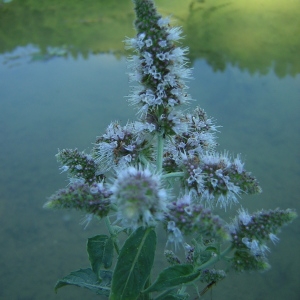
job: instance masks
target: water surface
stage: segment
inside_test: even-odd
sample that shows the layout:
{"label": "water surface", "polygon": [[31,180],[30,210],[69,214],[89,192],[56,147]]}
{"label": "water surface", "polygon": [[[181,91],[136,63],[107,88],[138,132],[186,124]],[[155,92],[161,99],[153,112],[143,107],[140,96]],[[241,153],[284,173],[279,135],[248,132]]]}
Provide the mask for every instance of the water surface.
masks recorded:
{"label": "water surface", "polygon": [[[75,270],[89,265],[85,249],[86,238],[102,232],[104,225],[96,221],[84,230],[79,224],[83,214],[65,211],[54,212],[42,210],[42,206],[50,194],[68,183],[64,174],[59,175],[55,156],[58,148],[76,148],[89,151],[96,136],[101,134],[111,120],[118,120],[124,124],[136,116],[123,98],[129,93],[125,54],[121,41],[124,36],[132,35],[132,3],[125,0],[120,8],[115,1],[89,1],[89,5],[72,5],[67,1],[36,2],[32,1],[13,1],[0,5],[0,129],[1,147],[0,166],[1,268],[0,299],[100,299],[88,291],[68,286],[55,295],[53,288],[56,280]],[[181,41],[190,47],[195,79],[189,83],[191,96],[195,99],[190,108],[199,105],[221,125],[219,137],[220,151],[225,149],[235,154],[242,153],[247,169],[257,176],[263,188],[262,195],[241,199],[241,204],[253,211],[263,208],[296,208],[299,213],[300,113],[300,60],[294,53],[299,50],[298,1],[265,1],[264,6],[254,7],[244,1],[188,1],[183,6],[181,1],[162,1],[157,1],[165,14],[173,12],[174,19],[183,26],[186,40]],[[298,283],[300,264],[299,219],[280,233],[280,244],[271,247],[270,262],[273,268],[264,274],[232,274],[213,289],[213,299],[298,299],[300,292]],[[227,214],[233,215],[238,207],[233,207]],[[203,299],[211,299],[208,293]]]}

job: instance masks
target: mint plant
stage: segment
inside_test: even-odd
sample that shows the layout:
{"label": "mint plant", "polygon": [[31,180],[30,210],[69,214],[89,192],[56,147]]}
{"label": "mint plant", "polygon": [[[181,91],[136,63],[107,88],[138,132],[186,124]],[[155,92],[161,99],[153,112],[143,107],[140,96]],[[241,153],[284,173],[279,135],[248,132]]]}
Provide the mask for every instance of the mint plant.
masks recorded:
{"label": "mint plant", "polygon": [[[296,213],[290,209],[263,210],[250,214],[247,209],[240,207],[235,218],[226,222],[213,212],[216,207],[224,209],[237,205],[242,194],[256,194],[262,191],[255,177],[246,171],[240,156],[232,157],[228,152],[218,153],[216,140],[217,126],[199,106],[190,112],[184,106],[191,101],[186,81],[191,78],[192,71],[187,65],[187,47],[180,47],[181,28],[170,26],[168,18],[162,18],[157,12],[152,0],[134,0],[136,16],[135,26],[137,33],[136,38],[126,38],[126,47],[133,49],[134,53],[129,59],[130,79],[136,84],[127,100],[137,111],[137,120],[123,125],[115,121],[109,124],[105,132],[97,138],[90,154],[70,149],[60,150],[56,157],[61,164],[61,171],[68,172],[70,181],[67,187],[58,191],[50,197],[44,207],[54,209],[58,208],[75,209],[86,212],[88,221],[93,217],[101,219],[107,225],[109,235],[101,234],[88,239],[87,250],[91,267],[73,272],[57,282],[55,290],[67,285],[83,287],[112,299],[189,299],[188,285],[194,286],[199,298],[212,286],[225,278],[230,271],[263,271],[269,268],[267,257],[269,250],[267,245],[270,241],[276,244],[281,227],[295,219]],[[170,266],[160,272],[157,278],[150,277],[155,255],[163,255]],[[162,229],[166,232],[166,245],[164,253],[156,253],[156,232]],[[228,266],[223,270],[215,268],[220,260]],[[127,236],[124,244],[120,247],[119,238],[121,234]],[[197,289],[198,283],[204,283],[202,292]],[[184,250],[185,255],[179,255],[178,249]]]}

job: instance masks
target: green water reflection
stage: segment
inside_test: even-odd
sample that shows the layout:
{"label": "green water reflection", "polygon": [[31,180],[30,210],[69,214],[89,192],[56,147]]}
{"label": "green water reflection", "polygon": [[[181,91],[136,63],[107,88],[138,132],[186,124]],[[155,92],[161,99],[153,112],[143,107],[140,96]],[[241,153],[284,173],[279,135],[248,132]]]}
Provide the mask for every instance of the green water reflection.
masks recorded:
{"label": "green water reflection", "polygon": [[[165,15],[172,14],[176,23],[183,26],[187,37],[186,42],[190,49],[190,58],[194,60],[204,58],[212,67],[216,71],[222,71],[230,64],[253,73],[258,72],[265,75],[272,67],[280,78],[288,74],[294,76],[300,72],[300,61],[299,57],[300,45],[300,2],[293,0],[254,0],[250,1],[242,0],[229,1],[225,0],[191,0],[187,1],[175,0],[156,0],[161,12]],[[72,1],[64,0],[43,1],[25,0],[15,0],[8,3],[0,3],[0,53],[8,53],[20,46],[34,45],[38,49],[30,54],[33,60],[47,60],[56,56],[71,56],[75,58],[79,55],[86,57],[91,53],[108,52],[114,52],[116,56],[124,54],[123,40],[125,35],[132,36],[133,32],[132,24],[134,17],[131,0]],[[7,60],[15,60],[19,56],[7,55]]]}
{"label": "green water reflection", "polygon": [[[55,300],[100,299],[86,290],[66,287],[55,295],[53,288],[56,280],[78,268],[88,266],[85,245],[87,237],[102,233],[101,223],[95,221],[85,230],[78,224],[83,215],[75,212],[62,211],[54,212],[42,210],[42,206],[49,195],[66,184],[66,178],[60,174],[54,156],[59,148],[76,148],[89,151],[96,136],[101,134],[111,120],[118,120],[123,124],[136,116],[124,99],[129,90],[123,41],[125,36],[133,35],[132,23],[134,17],[131,0],[88,0],[84,1],[42,0],[0,0],[0,138],[1,142],[0,169],[0,299],[17,300]],[[219,136],[220,150],[225,149],[236,154],[241,152],[247,167],[259,179],[264,191],[260,196],[241,199],[241,204],[253,211],[262,208],[295,208],[300,211],[299,199],[300,127],[299,23],[300,2],[296,0],[250,0],[221,1],[155,0],[164,15],[172,14],[176,24],[184,26],[183,46],[189,45],[196,80],[189,82],[190,92],[195,101],[190,106],[199,105],[222,126]],[[270,261],[272,268],[267,274],[229,274],[230,278],[221,282],[214,288],[212,299],[249,300],[258,299],[299,300],[299,280],[300,218],[289,227],[284,229],[277,246],[271,245]],[[233,207],[227,214],[234,214],[237,207]],[[164,264],[162,254],[157,264]],[[211,299],[207,293],[203,299]]]}

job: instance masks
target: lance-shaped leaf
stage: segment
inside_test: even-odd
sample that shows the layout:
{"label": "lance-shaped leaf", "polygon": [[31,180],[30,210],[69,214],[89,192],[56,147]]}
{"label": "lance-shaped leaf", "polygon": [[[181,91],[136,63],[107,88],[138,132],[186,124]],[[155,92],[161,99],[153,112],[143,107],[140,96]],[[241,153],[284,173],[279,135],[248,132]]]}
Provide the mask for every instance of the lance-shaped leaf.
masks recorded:
{"label": "lance-shaped leaf", "polygon": [[[98,278],[98,276],[89,268],[85,269],[82,269],[72,272],[68,275],[57,282],[55,286],[56,293],[58,289],[67,285],[73,285],[79,287],[83,287],[88,289],[98,294],[104,295],[108,296],[110,292],[110,288],[105,285],[109,285],[109,279],[105,278],[105,284],[102,284]],[[104,273],[105,277],[107,278],[109,274]],[[103,272],[107,272],[109,271],[105,271]],[[101,277],[101,273],[100,271],[100,275]]]}
{"label": "lance-shaped leaf", "polygon": [[171,288],[177,286],[181,284],[188,283],[193,281],[202,273],[199,271],[195,271],[192,265],[188,264],[183,264],[185,265],[175,265],[168,268],[162,271],[159,275],[155,282],[149,288],[145,290],[145,292],[149,292],[160,291]]}
{"label": "lance-shaped leaf", "polygon": [[113,242],[111,238],[106,235],[98,235],[88,239],[87,246],[87,250],[92,269],[93,270],[95,274],[99,274],[99,271],[102,265],[103,265],[105,269],[107,269],[111,267],[113,258]]}
{"label": "lance-shaped leaf", "polygon": [[156,245],[156,232],[151,228],[140,227],[129,236],[121,250],[113,276],[110,300],[117,300],[138,299],[140,292],[143,290],[145,283],[149,276],[153,265]]}

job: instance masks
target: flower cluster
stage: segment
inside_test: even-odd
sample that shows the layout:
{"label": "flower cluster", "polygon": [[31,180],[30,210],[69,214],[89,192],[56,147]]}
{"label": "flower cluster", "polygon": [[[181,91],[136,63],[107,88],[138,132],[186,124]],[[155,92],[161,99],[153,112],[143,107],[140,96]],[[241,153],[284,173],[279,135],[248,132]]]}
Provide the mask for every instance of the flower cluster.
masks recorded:
{"label": "flower cluster", "polygon": [[177,150],[186,152],[190,155],[200,155],[208,151],[210,152],[214,150],[217,144],[215,139],[215,132],[217,131],[217,127],[214,123],[212,119],[207,116],[203,109],[196,107],[192,113],[186,114],[184,119],[187,124],[188,130],[181,135],[177,135],[175,138],[176,143],[179,147]]}
{"label": "flower cluster", "polygon": [[151,146],[148,141],[148,134],[154,130],[153,126],[139,122],[128,123],[124,126],[122,126],[117,122],[112,122],[108,127],[103,135],[97,138],[94,149],[94,154],[96,158],[96,161],[99,165],[100,172],[105,172],[115,167],[125,167],[130,164],[137,164],[142,156],[150,161],[152,160],[151,153]]}
{"label": "flower cluster", "polygon": [[165,256],[167,261],[170,265],[174,265],[181,264],[181,263],[180,259],[176,256],[174,252],[170,250],[165,250],[164,253]]}
{"label": "flower cluster", "polygon": [[[191,112],[181,110],[182,105],[188,103],[191,99],[187,92],[186,79],[191,79],[191,69],[187,67],[187,48],[178,47],[178,41],[181,37],[182,29],[170,27],[169,18],[163,18],[157,13],[152,0],[134,0],[137,19],[135,23],[137,31],[136,37],[126,39],[126,47],[135,50],[129,60],[131,80],[137,82],[128,98],[131,105],[135,106],[138,112],[138,121],[128,122],[124,127],[116,121],[110,123],[105,132],[97,138],[91,154],[68,149],[60,150],[56,157],[61,164],[61,171],[69,174],[70,183],[66,188],[60,190],[50,197],[44,207],[51,208],[73,208],[101,218],[106,217],[106,224],[111,235],[110,239],[119,254],[116,238],[118,233],[124,231],[128,233],[142,229],[151,232],[158,223],[162,223],[167,235],[167,245],[184,246],[186,256],[184,263],[170,250],[165,250],[165,256],[175,270],[193,272],[182,276],[183,280],[193,280],[197,277],[201,282],[209,283],[208,287],[227,276],[223,270],[207,269],[223,258],[236,270],[264,270],[268,268],[266,254],[269,250],[266,244],[270,240],[274,243],[278,242],[277,234],[282,226],[290,222],[297,216],[292,210],[277,210],[261,211],[251,215],[244,209],[239,210],[238,215],[229,226],[220,217],[213,214],[213,209],[217,206],[225,209],[237,203],[241,194],[254,194],[262,191],[255,177],[245,170],[240,154],[233,158],[226,152],[220,153],[216,152],[216,137],[217,127],[201,108],[197,107]],[[111,226],[108,217],[112,217],[120,226]],[[184,242],[187,235],[192,246]]]}
{"label": "flower cluster", "polygon": [[165,150],[163,164],[164,170],[167,172],[175,172],[179,170],[179,166],[176,164],[181,164],[182,153],[185,153],[186,155],[198,157],[207,152],[212,152],[215,148],[217,144],[216,141],[215,133],[217,130],[217,126],[214,124],[212,119],[208,118],[205,112],[200,108],[196,107],[194,111],[183,116],[182,119],[182,124],[186,124],[185,126],[186,130],[180,134],[176,134],[168,140],[165,146]]}
{"label": "flower cluster", "polygon": [[266,211],[260,211],[252,215],[250,215],[245,209],[240,209],[238,215],[230,225],[229,228],[232,240],[232,246],[236,249],[233,260],[233,267],[238,270],[266,270],[269,266],[266,258],[266,254],[269,250],[266,243],[271,240],[274,244],[279,240],[276,235],[279,231],[281,227],[293,221],[297,216],[295,212],[289,209],[283,210],[279,209]]}
{"label": "flower cluster", "polygon": [[155,126],[156,130],[162,132],[166,135],[180,133],[186,129],[182,125],[180,115],[175,112],[173,108],[188,102],[190,98],[186,91],[185,80],[191,78],[191,70],[186,67],[186,58],[187,48],[175,47],[174,43],[180,39],[181,29],[169,27],[169,20],[165,19],[158,15],[152,1],[136,0],[136,11],[137,19],[135,23],[137,31],[137,36],[126,40],[127,48],[132,48],[138,53],[130,58],[130,65],[131,73],[129,74],[132,81],[136,81],[141,85],[136,87],[129,97],[130,103],[138,107],[138,111],[143,120]]}
{"label": "flower cluster", "polygon": [[97,173],[98,166],[92,156],[83,152],[79,152],[76,148],[75,150],[69,149],[63,149],[56,155],[57,159],[61,164],[61,171],[64,172],[68,171],[69,175],[73,178],[80,179],[84,180],[87,183],[91,185],[95,182],[99,182],[103,179],[102,175]]}
{"label": "flower cluster", "polygon": [[112,199],[113,203],[118,207],[118,213],[117,217],[121,222],[124,227],[135,228],[139,225],[150,226],[155,225],[156,221],[163,219],[163,214],[166,210],[166,204],[167,194],[166,190],[161,187],[160,176],[151,173],[150,169],[136,168],[131,166],[119,172],[117,178],[112,185],[111,190],[113,194]]}
{"label": "flower cluster", "polygon": [[168,212],[166,215],[165,220],[168,222],[174,222],[174,225],[185,235],[190,235],[194,233],[201,234],[205,238],[212,238],[225,239],[225,240],[229,238],[228,233],[225,229],[223,222],[218,216],[213,215],[210,209],[202,206],[204,205],[192,203],[190,195],[184,195],[184,196],[168,205]]}
{"label": "flower cluster", "polygon": [[206,269],[202,271],[200,279],[201,282],[205,282],[208,283],[213,282],[215,283],[225,278],[226,277],[226,273],[222,270],[217,270],[213,269],[209,270],[210,269]]}
{"label": "flower cluster", "polygon": [[211,206],[215,204],[225,208],[233,203],[238,203],[237,197],[242,193],[253,194],[261,192],[261,189],[256,179],[249,173],[244,170],[243,164],[238,155],[232,162],[227,153],[219,154],[215,152],[213,153],[207,153],[201,156],[197,162],[197,157],[184,156],[182,162],[185,168],[186,180],[185,184],[186,184],[196,192],[205,201]]}
{"label": "flower cluster", "polygon": [[[197,201],[205,202],[209,207],[218,206],[225,208],[233,203],[238,203],[237,195],[239,196],[243,193],[250,194],[261,193],[262,190],[257,181],[250,173],[244,170],[244,165],[239,156],[232,160],[226,152],[222,154],[215,152],[206,152],[200,155],[197,154],[189,155],[184,152],[174,152],[176,153],[165,158],[164,163],[165,169],[171,172],[181,172],[182,176],[182,180],[181,181],[183,188],[188,189],[196,200]],[[170,150],[166,153],[169,154]]]}
{"label": "flower cluster", "polygon": [[80,181],[75,181],[66,188],[65,189],[61,189],[49,198],[49,200],[44,206],[45,208],[58,209],[75,209],[83,211],[89,214],[92,214],[102,218],[108,215],[110,208],[111,200],[109,199],[112,194],[110,190],[101,183],[89,185]]}

